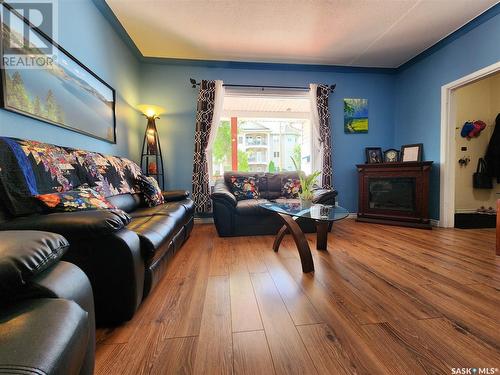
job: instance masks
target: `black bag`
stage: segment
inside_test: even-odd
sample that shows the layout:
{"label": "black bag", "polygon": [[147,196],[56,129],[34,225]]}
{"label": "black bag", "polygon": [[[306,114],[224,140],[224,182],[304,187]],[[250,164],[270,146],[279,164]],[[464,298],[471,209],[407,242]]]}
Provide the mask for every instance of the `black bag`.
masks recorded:
{"label": "black bag", "polygon": [[486,163],[483,158],[479,158],[476,171],[473,175],[473,187],[480,189],[493,189],[492,179],[491,175],[489,175]]}

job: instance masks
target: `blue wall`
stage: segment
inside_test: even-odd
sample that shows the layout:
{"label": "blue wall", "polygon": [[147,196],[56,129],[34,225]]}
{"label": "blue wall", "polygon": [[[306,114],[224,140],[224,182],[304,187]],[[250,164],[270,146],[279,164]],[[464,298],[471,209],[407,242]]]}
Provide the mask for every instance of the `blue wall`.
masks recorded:
{"label": "blue wall", "polygon": [[[328,84],[337,83],[337,88],[330,100],[330,107],[332,115],[334,175],[334,185],[339,191],[340,204],[353,211],[357,209],[357,173],[354,164],[364,162],[364,148],[368,146],[392,147],[393,143],[394,103],[395,75],[381,72],[368,73],[363,70],[326,68],[312,72],[310,67],[288,65],[254,64],[242,64],[247,66],[243,69],[240,64],[231,64],[227,67],[198,66],[200,64],[158,63],[148,63],[141,66],[141,99],[148,104],[156,104],[166,108],[167,113],[157,122],[166,170],[166,188],[174,188],[191,189],[196,99],[198,90],[191,87],[188,81],[190,77],[197,79],[220,79],[227,83],[248,84],[306,86],[311,82]],[[344,134],[343,125],[343,98],[367,98],[369,102],[369,134]]]}
{"label": "blue wall", "polygon": [[138,104],[139,68],[139,62],[112,27],[91,1],[87,0],[58,1],[58,42],[62,46],[116,90],[117,94],[117,104],[116,108],[117,122],[117,144],[115,145],[32,119],[2,110],[0,110],[0,135],[31,139],[68,146],[98,151],[106,153],[127,156],[139,160],[141,136],[142,131],[139,127],[139,113],[133,108]]}
{"label": "blue wall", "polygon": [[[274,64],[217,63],[142,59],[128,40],[123,40],[124,33],[105,4],[96,0],[97,8],[91,0],[59,1],[59,43],[114,88],[117,93],[117,144],[113,145],[48,124],[0,110],[0,135],[20,137],[125,156],[138,161],[145,123],[135,108],[140,103],[155,104],[166,108],[167,112],[158,122],[166,170],[166,188],[191,189],[194,128],[197,90],[190,87],[187,79],[221,79],[228,83],[278,85],[306,85],[312,82],[337,84],[337,88],[330,101],[333,139],[334,183],[339,192],[340,203],[352,211],[357,210],[357,183],[355,165],[364,161],[364,147],[379,146],[383,148],[399,148],[402,144],[424,142],[424,158],[436,162],[431,181],[431,217],[438,219],[439,212],[440,90],[441,86],[500,60],[500,4],[488,11],[488,17],[480,16],[481,22],[474,21],[462,30],[398,70],[378,70]],[[348,97],[369,99],[369,134],[349,135],[343,133],[343,99]]]}
{"label": "blue wall", "polygon": [[431,54],[415,63],[401,70],[396,77],[395,125],[394,132],[394,145],[398,148],[401,144],[418,143],[424,143],[424,156],[426,160],[432,160],[436,163],[432,172],[430,203],[431,217],[435,219],[439,219],[439,189],[440,131],[441,95],[441,86],[494,63],[500,61],[500,14],[493,17]]}

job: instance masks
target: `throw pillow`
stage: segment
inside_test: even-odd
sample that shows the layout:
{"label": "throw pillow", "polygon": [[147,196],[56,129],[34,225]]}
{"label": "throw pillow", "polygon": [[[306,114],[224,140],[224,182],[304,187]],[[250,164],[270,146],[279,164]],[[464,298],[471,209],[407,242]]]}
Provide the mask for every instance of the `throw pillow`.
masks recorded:
{"label": "throw pillow", "polygon": [[258,199],[260,196],[257,182],[257,178],[253,176],[230,176],[231,189],[233,194],[239,202],[241,200],[254,199]]}
{"label": "throw pillow", "polygon": [[101,195],[86,184],[84,184],[74,189],[60,193],[53,193],[38,195],[34,197],[43,203],[45,207],[54,212],[69,212],[85,210],[112,209],[116,208]]}
{"label": "throw pillow", "polygon": [[140,174],[136,180],[137,185],[139,189],[143,194],[145,199],[146,204],[150,207],[153,207],[164,203],[164,198],[161,190],[156,179],[151,176],[147,176]]}
{"label": "throw pillow", "polygon": [[282,197],[289,199],[295,199],[299,197],[299,192],[300,194],[301,188],[300,179],[296,178],[286,178],[282,186],[281,193]]}

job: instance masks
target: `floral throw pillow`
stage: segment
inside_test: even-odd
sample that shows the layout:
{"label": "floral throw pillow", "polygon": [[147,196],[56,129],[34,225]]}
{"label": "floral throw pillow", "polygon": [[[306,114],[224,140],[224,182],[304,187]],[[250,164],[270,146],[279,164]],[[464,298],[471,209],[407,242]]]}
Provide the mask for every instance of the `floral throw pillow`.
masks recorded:
{"label": "floral throw pillow", "polygon": [[289,178],[284,180],[284,182],[282,186],[281,193],[282,197],[289,199],[295,199],[299,197],[299,192],[300,194],[301,188],[300,179],[293,178]]}
{"label": "floral throw pillow", "polygon": [[136,181],[139,190],[143,193],[146,204],[150,207],[153,207],[164,203],[164,198],[161,190],[156,179],[151,176],[147,176],[140,174]]}
{"label": "floral throw pillow", "polygon": [[258,199],[260,196],[257,182],[257,178],[252,176],[247,177],[245,176],[231,176],[230,180],[232,193],[238,201],[242,200],[253,199]]}
{"label": "floral throw pillow", "polygon": [[53,193],[38,195],[34,196],[50,211],[57,212],[69,212],[86,210],[115,209],[116,207],[106,200],[106,198],[91,188],[90,188],[88,184],[84,184],[74,189],[60,193]]}

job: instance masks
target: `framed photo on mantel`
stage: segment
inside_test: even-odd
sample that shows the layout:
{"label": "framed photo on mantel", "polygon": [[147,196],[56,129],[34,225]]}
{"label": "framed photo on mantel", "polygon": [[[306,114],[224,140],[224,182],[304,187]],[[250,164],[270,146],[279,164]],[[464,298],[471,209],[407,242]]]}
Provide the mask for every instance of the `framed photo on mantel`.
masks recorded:
{"label": "framed photo on mantel", "polygon": [[379,147],[367,147],[365,149],[366,163],[369,164],[382,163],[383,161],[382,149]]}
{"label": "framed photo on mantel", "polygon": [[385,151],[384,152],[384,163],[394,163],[399,161],[399,151],[395,149],[389,149]]}
{"label": "framed photo on mantel", "polygon": [[419,144],[415,144],[403,145],[401,148],[401,156],[400,158],[401,162],[422,162],[422,157],[423,145],[424,144],[420,143]]}
{"label": "framed photo on mantel", "polygon": [[[0,46],[1,79],[0,106],[4,109],[48,123],[112,143],[116,143],[115,90],[64,49],[53,41],[52,37],[31,24],[29,20],[16,11],[15,4],[9,5],[0,1],[0,13],[1,17],[0,32],[1,37]],[[50,14],[43,14],[43,20],[50,19]]]}

